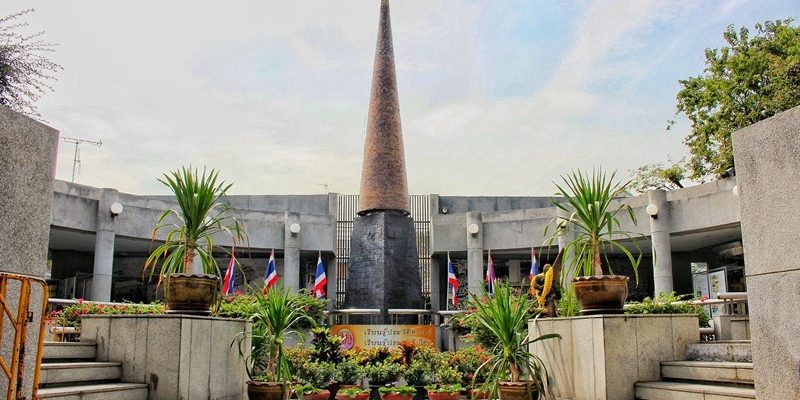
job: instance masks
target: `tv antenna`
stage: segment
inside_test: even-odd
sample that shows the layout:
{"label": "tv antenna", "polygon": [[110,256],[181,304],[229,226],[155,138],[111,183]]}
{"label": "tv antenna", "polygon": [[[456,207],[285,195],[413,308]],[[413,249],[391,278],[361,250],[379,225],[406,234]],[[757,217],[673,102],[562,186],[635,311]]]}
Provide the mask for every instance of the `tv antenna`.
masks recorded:
{"label": "tv antenna", "polygon": [[102,145],[102,141],[93,141],[85,139],[66,137],[62,137],[66,143],[74,144],[75,146],[73,161],[72,176],[71,182],[75,181],[76,166],[81,162],[79,156],[79,145],[83,143],[87,143],[99,147]]}

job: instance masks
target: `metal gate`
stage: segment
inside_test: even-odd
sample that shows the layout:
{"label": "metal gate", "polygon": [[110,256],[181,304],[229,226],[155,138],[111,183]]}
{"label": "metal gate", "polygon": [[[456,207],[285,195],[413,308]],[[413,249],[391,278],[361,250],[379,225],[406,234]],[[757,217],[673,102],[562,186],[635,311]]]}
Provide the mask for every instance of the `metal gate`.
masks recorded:
{"label": "metal gate", "polygon": [[[348,263],[350,255],[350,239],[352,234],[353,222],[358,210],[358,195],[338,195],[336,231],[336,288],[335,307],[339,308],[344,305]],[[430,275],[431,256],[430,247],[430,206],[428,195],[410,195],[411,213],[416,233],[417,246],[419,265],[422,282],[422,293],[426,306],[430,301],[431,282]]]}
{"label": "metal gate", "polygon": [[[3,355],[11,354],[10,361],[0,356],[0,366],[7,380],[7,400],[20,400],[26,398],[21,392],[24,380],[24,366],[26,346],[35,343],[27,343],[27,332],[28,324],[34,321],[35,312],[30,310],[31,292],[32,285],[42,285],[42,304],[35,309],[41,314],[38,340],[36,344],[36,362],[32,384],[33,390],[33,398],[37,399],[40,371],[43,350],[46,309],[49,292],[46,282],[40,279],[21,275],[6,273],[0,273],[0,304],[2,315],[0,319],[0,343]],[[13,344],[2,343],[5,332],[13,333]],[[16,290],[15,285],[19,290],[19,296],[16,300]],[[11,283],[12,294],[8,295]],[[16,302],[16,311],[14,306]]]}

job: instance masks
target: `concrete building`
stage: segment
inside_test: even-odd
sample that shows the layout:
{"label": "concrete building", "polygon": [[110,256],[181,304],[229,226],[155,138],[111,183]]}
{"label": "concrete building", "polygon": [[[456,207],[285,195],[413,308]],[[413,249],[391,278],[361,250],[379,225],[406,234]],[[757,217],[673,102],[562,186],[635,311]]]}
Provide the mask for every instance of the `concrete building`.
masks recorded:
{"label": "concrete building", "polygon": [[[448,252],[461,281],[459,297],[481,290],[488,254],[491,248],[497,275],[520,287],[527,286],[531,247],[535,247],[541,263],[551,261],[568,238],[556,241],[548,249],[545,228],[556,217],[555,197],[494,197],[431,195],[411,195],[411,206],[417,234],[424,295],[428,308],[443,309],[447,308],[446,263]],[[154,245],[151,235],[158,216],[175,203],[167,196],[135,195],[59,181],[55,181],[49,250],[49,268],[52,296],[57,297],[81,297],[98,300],[150,301],[156,294],[155,281],[141,273],[145,258]],[[644,254],[638,285],[631,281],[631,298],[638,299],[660,292],[693,293],[713,294],[718,291],[745,291],[739,210],[735,177],[686,188],[621,199],[632,207],[637,217],[637,224],[626,223],[623,228],[642,236],[636,243]],[[318,253],[322,254],[329,280],[328,293],[337,293],[338,304],[343,304],[350,234],[359,196],[331,194],[324,195],[263,195],[229,196],[228,201],[240,211],[250,242],[236,250],[246,276],[237,276],[237,288],[244,289],[245,280],[258,284],[262,283],[269,252],[275,249],[281,283],[293,288],[311,287]],[[611,253],[609,260],[616,273],[633,274],[620,258]],[[123,207],[117,216],[112,215],[111,207],[116,202]],[[649,216],[646,209],[651,204],[657,207],[656,216]],[[226,266],[227,260],[220,254],[219,265]],[[708,272],[716,278],[709,281]]]}

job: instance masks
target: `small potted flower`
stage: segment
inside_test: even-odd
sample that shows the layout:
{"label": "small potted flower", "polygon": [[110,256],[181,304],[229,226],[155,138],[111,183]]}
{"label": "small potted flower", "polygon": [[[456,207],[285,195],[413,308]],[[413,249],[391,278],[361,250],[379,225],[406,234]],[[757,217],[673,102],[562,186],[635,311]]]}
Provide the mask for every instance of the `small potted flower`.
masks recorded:
{"label": "small potted flower", "polygon": [[447,357],[438,357],[433,377],[434,383],[426,386],[425,387],[427,394],[428,400],[458,400],[461,393],[465,388],[461,385],[462,375],[457,368],[449,364]]}
{"label": "small potted flower", "polygon": [[434,384],[426,386],[427,394],[429,400],[459,400],[461,391],[465,389],[459,382],[454,384]]}
{"label": "small potted flower", "polygon": [[363,366],[359,365],[357,361],[351,358],[346,358],[336,365],[336,373],[335,378],[339,385],[340,390],[359,386],[362,384],[365,373]]}
{"label": "small potted flower", "polygon": [[330,391],[326,389],[322,389],[310,383],[307,383],[302,385],[294,387],[294,391],[298,398],[302,397],[303,400],[329,400],[330,396]]}
{"label": "small potted flower", "polygon": [[369,400],[370,396],[370,390],[355,386],[351,387],[343,388],[345,389],[340,388],[336,395],[336,400]]}
{"label": "small potted flower", "polygon": [[379,388],[379,391],[381,400],[412,400],[414,395],[417,391],[414,387],[403,385],[398,386],[386,386]]}

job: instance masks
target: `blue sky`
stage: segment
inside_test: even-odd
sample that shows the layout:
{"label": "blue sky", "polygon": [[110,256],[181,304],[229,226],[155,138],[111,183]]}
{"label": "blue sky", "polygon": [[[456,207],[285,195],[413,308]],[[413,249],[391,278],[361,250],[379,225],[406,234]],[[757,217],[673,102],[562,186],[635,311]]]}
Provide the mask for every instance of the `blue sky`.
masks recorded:
{"label": "blue sky", "polygon": [[[79,183],[137,193],[164,193],[155,179],[162,172],[189,163],[219,168],[238,193],[321,193],[323,182],[334,192],[357,193],[379,2],[368,0],[306,1],[158,2],[52,1],[31,1],[37,12],[28,18],[32,29],[44,28],[47,38],[60,44],[54,56],[65,68],[51,93],[39,103],[44,118],[64,135],[104,141],[103,147],[82,147]],[[800,16],[800,1],[539,1],[393,0],[392,18],[410,190],[414,193],[493,195],[548,195],[554,191],[552,181],[573,169],[600,165],[626,173],[639,165],[687,155],[682,140],[689,128],[682,118],[673,130],[664,130],[674,113],[678,80],[702,73],[704,48],[723,46],[722,32],[728,24],[751,26],[759,21]],[[72,148],[61,143],[56,178],[70,179]],[[19,3],[3,1],[6,15],[19,9]]]}

